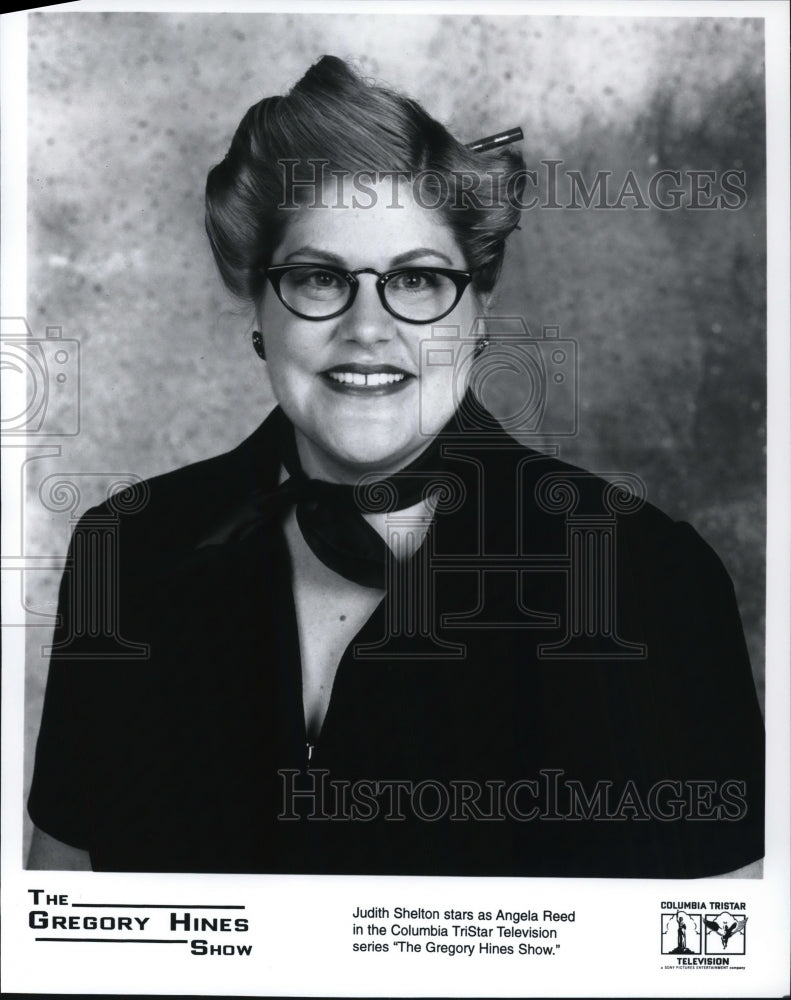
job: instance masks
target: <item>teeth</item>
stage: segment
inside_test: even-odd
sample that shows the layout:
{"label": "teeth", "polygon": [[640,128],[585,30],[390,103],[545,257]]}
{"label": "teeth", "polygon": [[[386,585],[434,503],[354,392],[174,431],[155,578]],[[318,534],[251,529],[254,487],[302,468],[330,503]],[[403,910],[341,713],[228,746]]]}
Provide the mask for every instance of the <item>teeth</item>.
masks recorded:
{"label": "teeth", "polygon": [[405,378],[405,374],[377,373],[365,375],[360,373],[344,372],[328,372],[329,377],[335,381],[341,383],[351,384],[357,386],[363,386],[374,387],[382,385],[387,385],[402,381]]}

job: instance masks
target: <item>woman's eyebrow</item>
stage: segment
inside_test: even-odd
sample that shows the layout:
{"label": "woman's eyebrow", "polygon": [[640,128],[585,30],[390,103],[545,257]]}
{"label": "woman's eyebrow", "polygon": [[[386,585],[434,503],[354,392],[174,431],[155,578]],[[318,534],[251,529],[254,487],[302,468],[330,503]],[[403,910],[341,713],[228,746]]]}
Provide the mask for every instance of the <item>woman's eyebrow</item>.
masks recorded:
{"label": "woman's eyebrow", "polygon": [[296,257],[302,257],[322,260],[340,267],[345,267],[344,259],[339,255],[313,247],[309,245],[305,245],[289,253],[284,259],[285,263]]}
{"label": "woman's eyebrow", "polygon": [[398,255],[391,259],[391,266],[396,266],[408,263],[416,259],[422,258],[426,256],[433,256],[438,258],[447,263],[448,266],[453,267],[453,262],[447,255],[435,249],[427,247],[421,247]]}
{"label": "woman's eyebrow", "polygon": [[[289,262],[293,258],[320,260],[343,268],[347,266],[345,259],[340,255],[311,246],[305,245],[291,252],[284,257],[284,262]],[[390,267],[396,267],[428,256],[432,256],[444,262],[450,267],[454,266],[450,257],[438,250],[427,247],[420,247],[394,256],[390,262]]]}

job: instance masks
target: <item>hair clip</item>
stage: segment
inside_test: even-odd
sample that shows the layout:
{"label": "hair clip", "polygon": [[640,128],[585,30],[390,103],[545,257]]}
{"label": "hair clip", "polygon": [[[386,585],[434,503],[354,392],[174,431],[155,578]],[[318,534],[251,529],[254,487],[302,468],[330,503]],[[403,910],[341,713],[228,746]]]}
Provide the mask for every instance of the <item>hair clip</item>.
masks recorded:
{"label": "hair clip", "polygon": [[514,127],[507,130],[488,136],[467,144],[467,148],[474,152],[481,152],[514,142],[522,140],[524,137],[521,127]]}

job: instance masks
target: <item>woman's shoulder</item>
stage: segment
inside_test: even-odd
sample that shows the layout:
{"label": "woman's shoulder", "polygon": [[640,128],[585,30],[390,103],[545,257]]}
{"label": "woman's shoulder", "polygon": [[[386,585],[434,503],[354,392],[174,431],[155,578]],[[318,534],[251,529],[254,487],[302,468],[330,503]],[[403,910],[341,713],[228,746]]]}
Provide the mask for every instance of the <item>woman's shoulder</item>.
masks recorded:
{"label": "woman's shoulder", "polygon": [[[512,490],[517,491],[517,507],[525,519],[531,518],[545,527],[545,535],[556,534],[565,540],[576,528],[610,535],[617,550],[633,564],[649,567],[655,577],[665,571],[677,578],[680,572],[699,576],[720,575],[726,572],[718,555],[690,523],[676,519],[650,501],[650,488],[638,473],[627,471],[592,471],[565,461],[554,455],[537,451],[505,435],[510,447],[492,450],[484,465],[487,479],[482,477],[483,491],[490,495],[498,517],[507,517],[507,506],[513,511]],[[504,488],[507,482],[514,484],[512,489]]]}
{"label": "woman's shoulder", "polygon": [[128,541],[133,540],[147,548],[169,549],[183,545],[191,546],[230,508],[259,489],[264,489],[276,484],[278,464],[273,431],[273,421],[271,413],[251,435],[231,450],[138,482],[114,494],[102,503],[86,511],[77,527],[103,521],[117,524]]}

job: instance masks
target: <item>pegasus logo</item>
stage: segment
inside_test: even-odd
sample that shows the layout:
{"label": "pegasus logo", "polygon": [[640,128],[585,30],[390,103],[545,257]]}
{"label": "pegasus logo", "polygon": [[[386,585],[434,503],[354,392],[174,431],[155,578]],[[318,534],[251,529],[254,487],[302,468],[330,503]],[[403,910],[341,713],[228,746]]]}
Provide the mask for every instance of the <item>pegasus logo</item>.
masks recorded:
{"label": "pegasus logo", "polygon": [[712,918],[704,916],[707,938],[711,933],[715,933],[720,938],[723,949],[727,949],[729,940],[735,935],[744,934],[747,917],[740,918],[734,917],[725,911]]}

